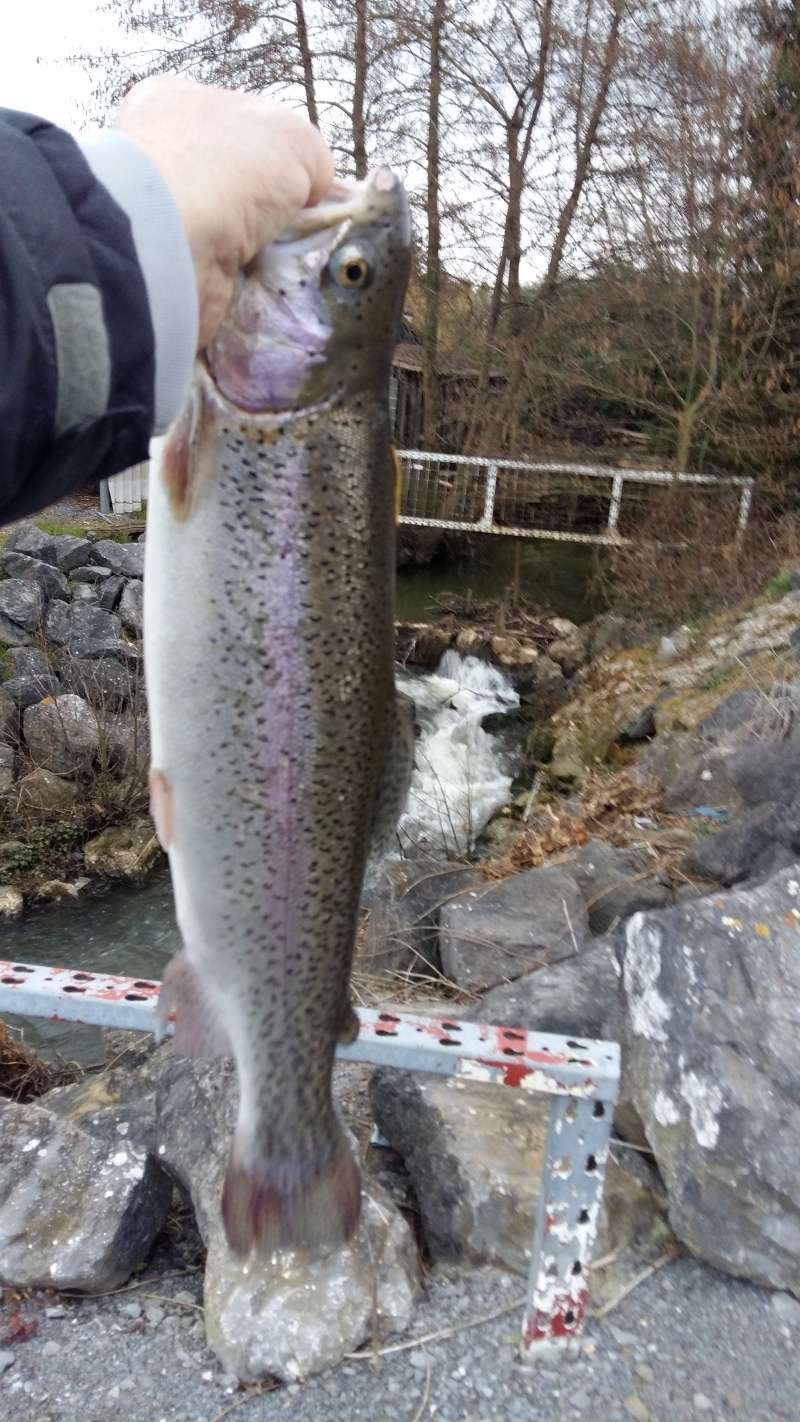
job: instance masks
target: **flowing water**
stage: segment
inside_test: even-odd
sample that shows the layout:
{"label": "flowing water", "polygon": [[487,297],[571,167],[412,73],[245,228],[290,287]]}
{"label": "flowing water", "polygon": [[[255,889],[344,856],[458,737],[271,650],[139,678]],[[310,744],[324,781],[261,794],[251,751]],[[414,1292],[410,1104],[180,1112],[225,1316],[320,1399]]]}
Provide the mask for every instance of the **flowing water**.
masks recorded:
{"label": "flowing water", "polygon": [[[519,702],[509,677],[486,663],[448,650],[434,673],[398,673],[398,686],[416,701],[419,732],[409,805],[399,827],[399,837],[410,855],[417,846],[438,854],[461,854],[468,848],[496,808],[508,799],[513,767],[494,737],[481,728],[481,720],[491,713],[512,711]],[[17,923],[0,927],[0,957],[26,962],[158,979],[179,943],[168,873],[152,874],[142,885],[122,885],[79,903],[32,910]],[[25,1040],[49,1057],[59,1055],[87,1066],[104,1059],[99,1029],[72,1024],[8,1017],[9,1024],[23,1031]]]}

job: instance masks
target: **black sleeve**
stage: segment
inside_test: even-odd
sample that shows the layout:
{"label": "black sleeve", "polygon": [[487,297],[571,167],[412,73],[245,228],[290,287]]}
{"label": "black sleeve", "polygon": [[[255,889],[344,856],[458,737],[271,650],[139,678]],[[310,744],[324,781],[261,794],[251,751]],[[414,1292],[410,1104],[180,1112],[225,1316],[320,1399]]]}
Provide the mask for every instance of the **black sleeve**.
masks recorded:
{"label": "black sleeve", "polygon": [[94,177],[78,146],[67,134],[40,118],[0,108],[0,524],[35,512],[86,483],[104,478],[147,459],[154,414],[154,339],[145,284],[138,262],[127,216]]}

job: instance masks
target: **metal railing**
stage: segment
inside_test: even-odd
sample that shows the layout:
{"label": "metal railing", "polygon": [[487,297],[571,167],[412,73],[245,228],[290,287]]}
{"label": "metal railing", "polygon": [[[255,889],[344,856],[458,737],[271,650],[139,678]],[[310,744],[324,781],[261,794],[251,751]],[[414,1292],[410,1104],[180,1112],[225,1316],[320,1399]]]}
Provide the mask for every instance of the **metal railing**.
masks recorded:
{"label": "metal railing", "polygon": [[[433,1073],[544,1096],[550,1102],[549,1125],[536,1218],[534,1223],[527,1293],[520,1339],[521,1356],[528,1361],[578,1352],[587,1309],[589,1277],[603,1190],[620,1070],[620,1051],[615,1043],[570,1038],[442,1018],[359,1009],[360,1032],[355,1042],[337,1047],[337,1059]],[[0,1012],[132,1030],[153,1031],[160,983],[150,980],[46,967],[0,960]]]}
{"label": "metal railing", "polygon": [[619,469],[555,461],[529,462],[404,450],[399,452],[403,474],[399,522],[404,525],[527,538],[537,538],[616,546],[628,541],[619,529],[625,491],[635,486],[679,487],[687,490],[733,490],[735,501],[733,514],[735,540],[740,541],[748,524],[752,502],[754,482],[751,478],[679,473],[656,469]]}

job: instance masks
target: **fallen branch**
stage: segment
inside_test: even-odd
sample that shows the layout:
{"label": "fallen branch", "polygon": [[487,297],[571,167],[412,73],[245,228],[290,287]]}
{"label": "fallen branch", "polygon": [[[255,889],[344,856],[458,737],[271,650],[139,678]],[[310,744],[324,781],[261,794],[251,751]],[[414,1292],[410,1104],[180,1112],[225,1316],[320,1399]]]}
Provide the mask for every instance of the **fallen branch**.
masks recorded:
{"label": "fallen branch", "polygon": [[598,1310],[593,1310],[591,1315],[594,1319],[599,1321],[603,1319],[611,1312],[632,1292],[643,1282],[682,1253],[680,1246],[673,1245],[662,1256],[646,1267],[623,1287],[614,1298],[610,1300]]}
{"label": "fallen branch", "polygon": [[426,1344],[454,1336],[460,1332],[486,1323],[522,1308],[525,1302],[524,1297],[520,1297],[511,1303],[491,1312],[431,1333],[415,1337],[400,1343],[389,1345],[379,1349],[349,1353],[344,1356],[349,1360],[370,1361],[377,1357],[408,1351]]}

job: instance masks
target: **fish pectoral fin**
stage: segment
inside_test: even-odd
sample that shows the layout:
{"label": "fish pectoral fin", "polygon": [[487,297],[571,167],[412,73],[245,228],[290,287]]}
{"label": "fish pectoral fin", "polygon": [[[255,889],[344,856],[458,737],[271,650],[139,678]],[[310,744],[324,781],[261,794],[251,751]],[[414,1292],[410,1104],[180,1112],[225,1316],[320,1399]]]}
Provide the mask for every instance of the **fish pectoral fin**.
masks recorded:
{"label": "fish pectoral fin", "polygon": [[396,692],[394,727],[383,776],[377,792],[373,813],[370,843],[370,858],[373,862],[382,858],[393,847],[397,823],[407,800],[414,763],[415,730],[413,701],[401,692]]}
{"label": "fish pectoral fin", "polygon": [[351,1001],[348,999],[338,1036],[339,1044],[350,1044],[357,1039],[360,1029],[360,1021]]}
{"label": "fish pectoral fin", "polygon": [[158,1040],[163,1039],[168,1021],[174,1014],[175,1026],[175,1046],[178,1052],[195,1058],[206,1059],[233,1055],[230,1039],[212,995],[184,948],[170,962],[165,972],[157,1006]]}

